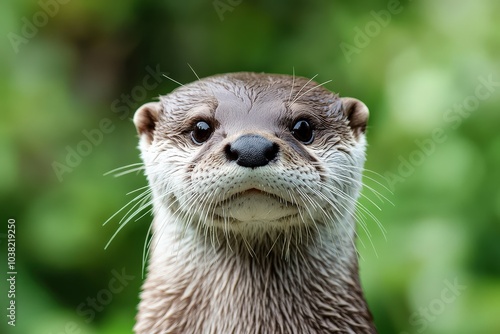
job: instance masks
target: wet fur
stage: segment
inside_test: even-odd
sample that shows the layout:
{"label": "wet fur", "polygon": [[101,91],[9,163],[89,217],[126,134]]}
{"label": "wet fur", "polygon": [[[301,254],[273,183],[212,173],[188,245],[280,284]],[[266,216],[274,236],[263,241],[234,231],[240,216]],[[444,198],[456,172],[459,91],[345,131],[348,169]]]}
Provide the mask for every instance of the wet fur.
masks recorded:
{"label": "wet fur", "polygon": [[[376,333],[360,287],[355,240],[354,210],[360,189],[365,146],[364,132],[368,115],[366,107],[359,101],[347,98],[342,99],[308,79],[287,76],[247,73],[235,73],[207,78],[179,88],[156,103],[146,105],[138,110],[134,120],[141,138],[140,147],[153,196],[154,218],[150,261],[135,328],[136,333]],[[256,133],[280,145],[279,158],[265,166],[252,170],[231,165],[222,154],[224,146],[243,133]],[[229,211],[234,209],[236,217],[256,209],[252,200],[239,202],[243,208],[233,208],[241,191],[257,188],[271,194],[265,207],[274,213],[287,212],[293,205],[298,214],[271,221],[264,218],[261,212],[256,213],[258,219],[249,222],[235,220]],[[316,127],[315,140],[311,145],[303,145],[289,134],[290,123],[305,116]],[[201,146],[194,145],[189,139],[190,130],[199,118],[210,120],[216,129],[211,138]]]}

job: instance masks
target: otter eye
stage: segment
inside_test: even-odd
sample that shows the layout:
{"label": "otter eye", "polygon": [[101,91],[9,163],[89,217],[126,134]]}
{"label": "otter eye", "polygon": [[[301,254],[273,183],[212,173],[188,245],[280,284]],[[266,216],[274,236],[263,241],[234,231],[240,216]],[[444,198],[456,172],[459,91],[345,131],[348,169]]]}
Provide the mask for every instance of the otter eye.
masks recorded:
{"label": "otter eye", "polygon": [[211,135],[213,131],[212,127],[206,122],[204,121],[198,121],[195,125],[191,133],[191,138],[194,143],[198,145],[200,145],[204,142],[208,140]]}
{"label": "otter eye", "polygon": [[293,126],[291,132],[294,137],[298,140],[305,144],[309,144],[313,142],[314,136],[314,132],[312,127],[308,121],[304,120],[298,120]]}

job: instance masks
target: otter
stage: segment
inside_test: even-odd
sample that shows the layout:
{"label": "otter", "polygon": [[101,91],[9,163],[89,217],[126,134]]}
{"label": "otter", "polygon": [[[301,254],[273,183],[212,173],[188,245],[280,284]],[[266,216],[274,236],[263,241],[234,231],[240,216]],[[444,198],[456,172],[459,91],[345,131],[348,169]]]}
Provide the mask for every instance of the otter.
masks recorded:
{"label": "otter", "polygon": [[358,99],[340,97],[312,80],[294,76],[243,72],[212,76],[182,86],[155,102],[145,104],[136,111],[133,119],[139,135],[139,148],[152,194],[153,218],[149,262],[134,330],[140,333],[377,333],[360,285],[355,238],[355,207],[360,191],[365,154],[368,108]]}

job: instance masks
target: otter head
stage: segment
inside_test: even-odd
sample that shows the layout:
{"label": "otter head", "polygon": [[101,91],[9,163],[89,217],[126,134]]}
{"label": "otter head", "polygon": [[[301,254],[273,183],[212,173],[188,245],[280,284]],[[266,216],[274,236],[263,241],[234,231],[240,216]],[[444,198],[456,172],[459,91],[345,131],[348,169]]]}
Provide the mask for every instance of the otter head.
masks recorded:
{"label": "otter head", "polygon": [[[361,186],[361,172],[364,161],[365,133],[369,109],[361,102],[352,98],[341,98],[308,79],[290,76],[248,73],[235,73],[206,78],[181,87],[161,98],[159,102],[145,104],[136,111],[134,122],[140,136],[140,149],[154,197],[155,211],[166,211],[173,219],[170,224],[185,224],[189,228],[205,231],[210,227],[252,237],[261,233],[281,232],[317,226],[342,224],[352,212]],[[337,230],[353,230],[340,225]]]}

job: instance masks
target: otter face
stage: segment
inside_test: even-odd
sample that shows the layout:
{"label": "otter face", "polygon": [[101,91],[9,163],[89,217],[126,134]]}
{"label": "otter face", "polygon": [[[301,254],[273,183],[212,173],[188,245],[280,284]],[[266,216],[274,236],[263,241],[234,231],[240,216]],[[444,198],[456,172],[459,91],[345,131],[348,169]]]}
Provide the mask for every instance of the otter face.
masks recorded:
{"label": "otter face", "polygon": [[361,172],[364,161],[365,141],[364,134],[369,112],[364,104],[356,99],[339,97],[310,80],[291,76],[245,73],[235,73],[206,78],[179,88],[154,103],[148,103],[137,110],[134,121],[140,136],[140,148],[155,201],[155,210],[166,210],[179,221],[195,227],[219,227],[226,230],[244,233],[256,231],[284,230],[292,226],[313,226],[317,224],[334,224],[353,211],[361,185]]}

